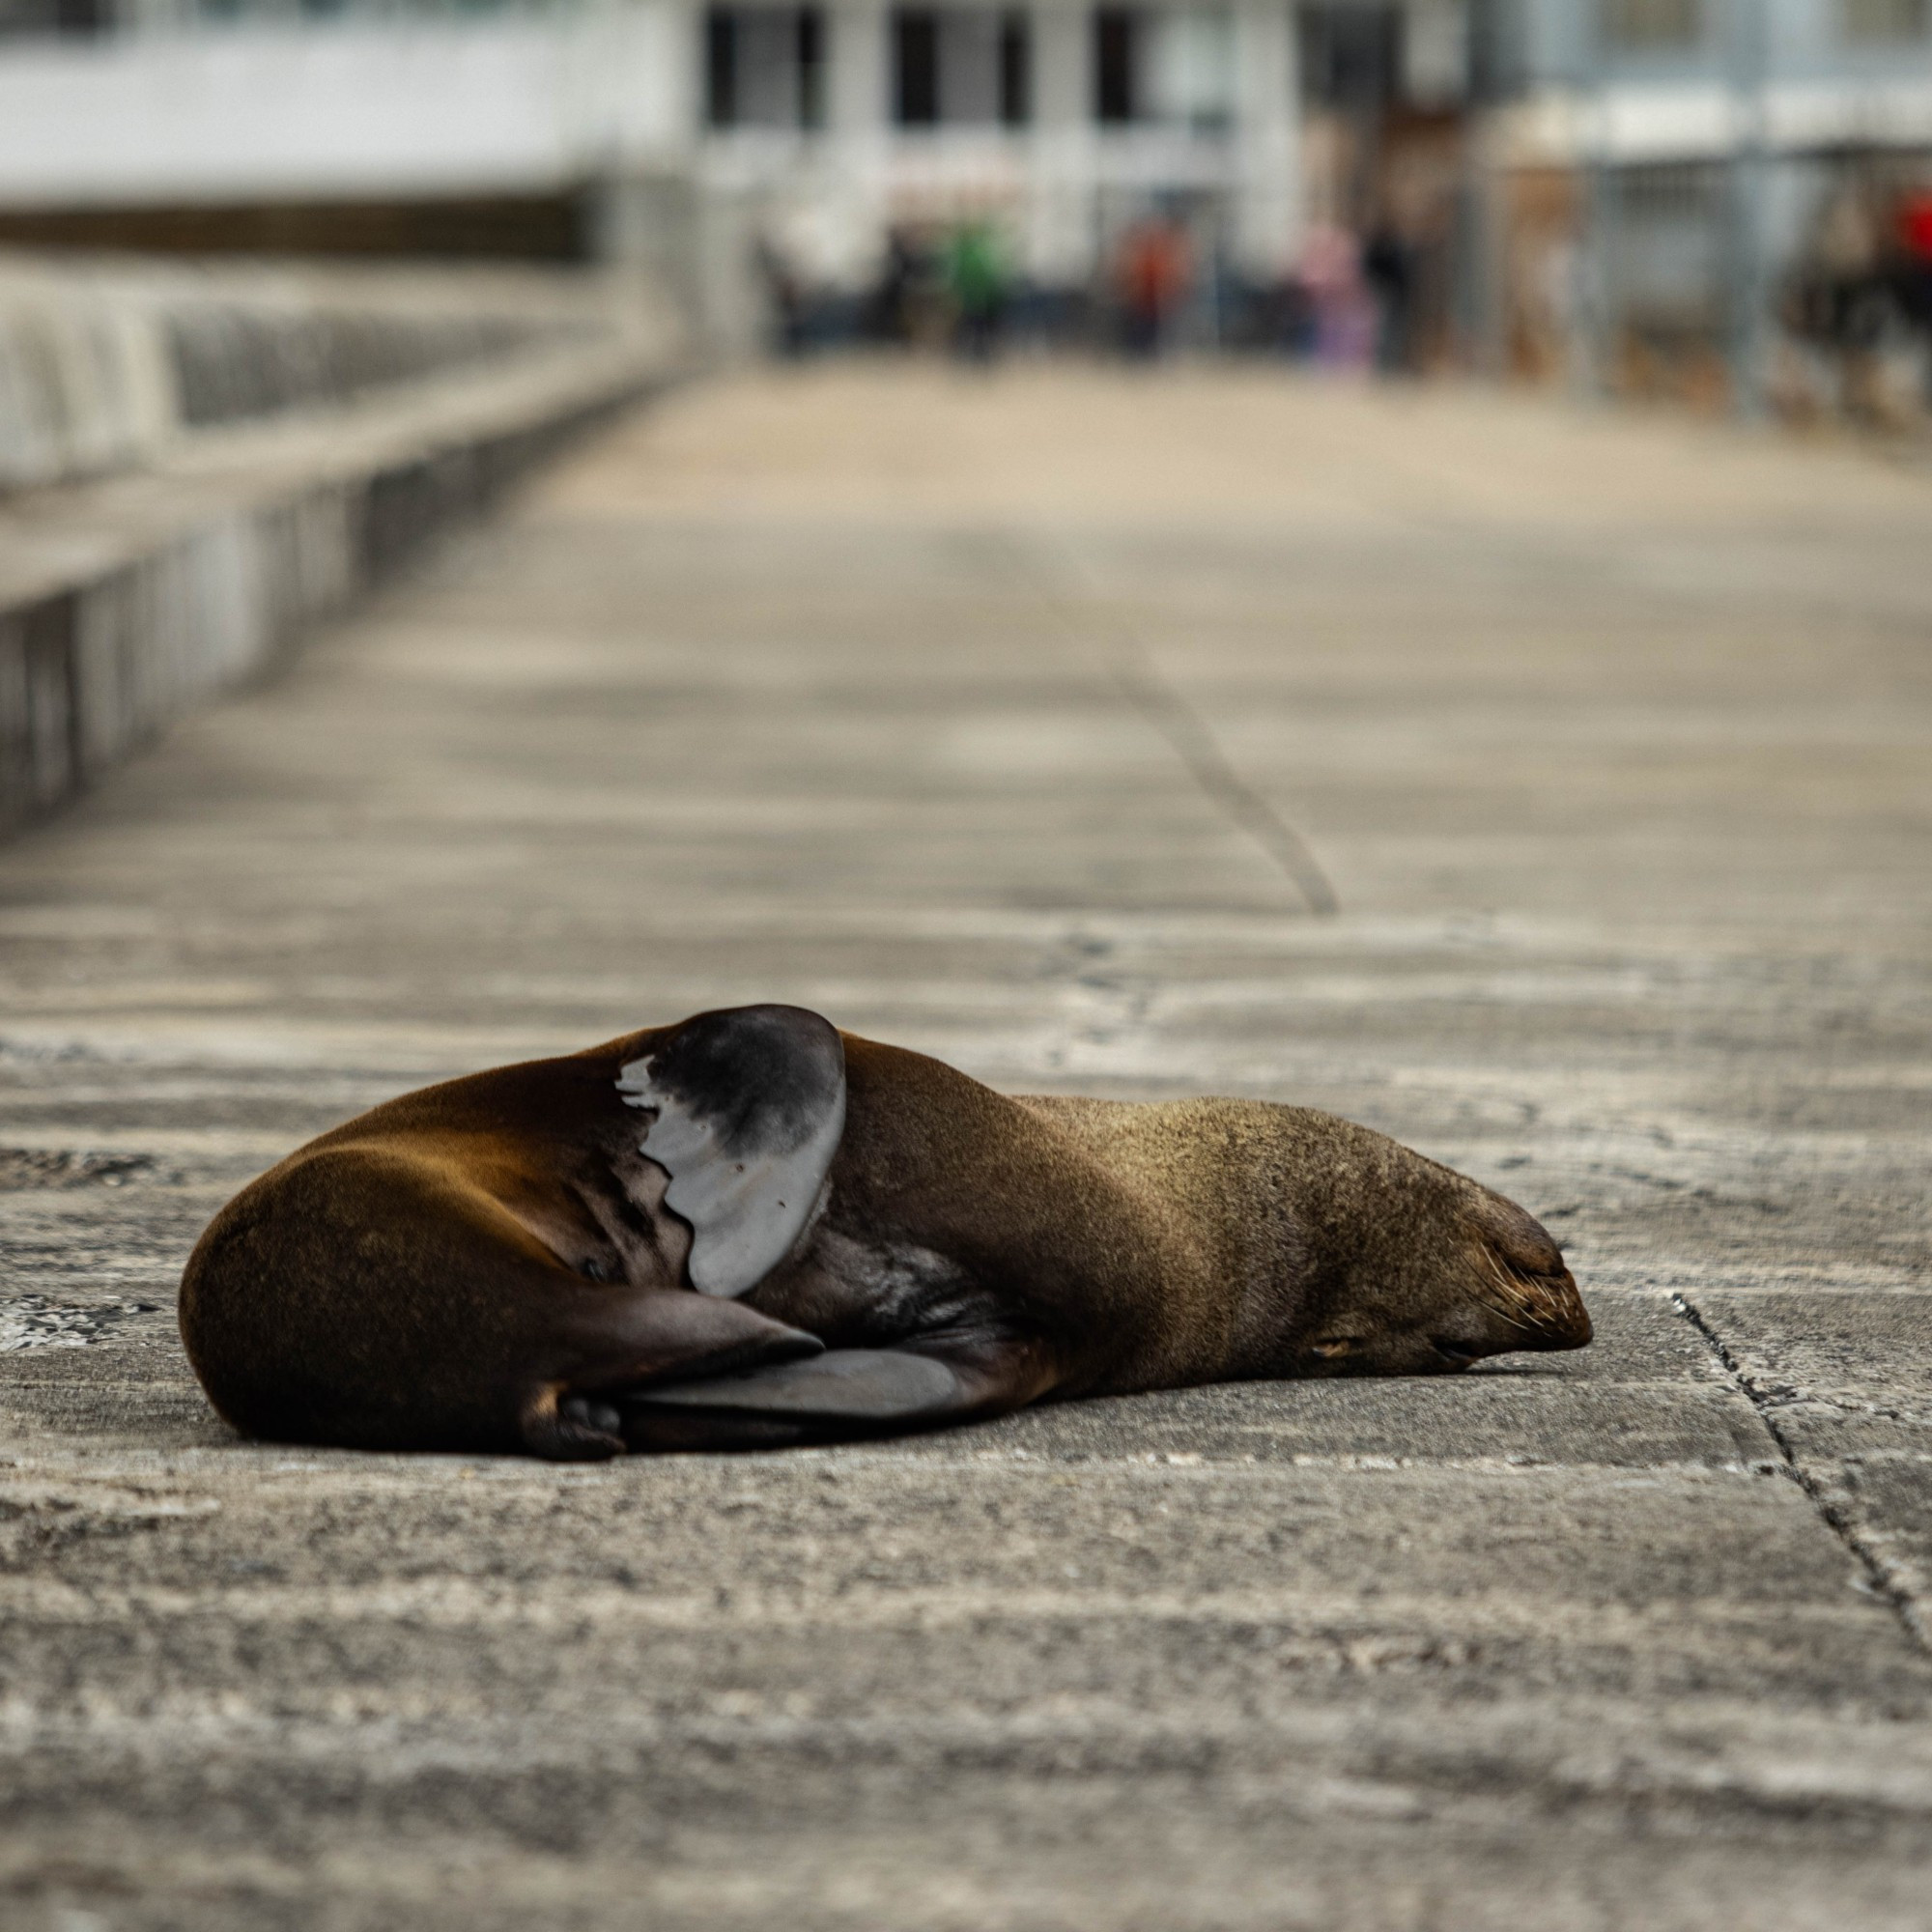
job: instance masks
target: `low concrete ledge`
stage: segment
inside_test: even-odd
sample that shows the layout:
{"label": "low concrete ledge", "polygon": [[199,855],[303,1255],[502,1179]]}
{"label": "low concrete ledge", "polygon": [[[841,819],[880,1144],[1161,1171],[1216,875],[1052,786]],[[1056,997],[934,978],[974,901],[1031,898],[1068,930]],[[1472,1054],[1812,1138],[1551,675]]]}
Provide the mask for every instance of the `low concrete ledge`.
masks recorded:
{"label": "low concrete ledge", "polygon": [[593,342],[608,335],[608,305],[594,277],[538,270],[371,269],[330,265],[154,262],[42,256],[0,250],[0,492],[57,486],[160,460],[183,434],[298,410],[341,407],[379,389],[528,351]]}
{"label": "low concrete ledge", "polygon": [[0,499],[0,834],[46,812],[211,694],[262,671],[314,620],[338,608],[436,531],[488,504],[505,485],[584,426],[675,376],[680,349],[669,325],[633,312],[593,346],[542,349],[396,389],[327,414],[289,416],[188,439],[150,468],[94,484]]}

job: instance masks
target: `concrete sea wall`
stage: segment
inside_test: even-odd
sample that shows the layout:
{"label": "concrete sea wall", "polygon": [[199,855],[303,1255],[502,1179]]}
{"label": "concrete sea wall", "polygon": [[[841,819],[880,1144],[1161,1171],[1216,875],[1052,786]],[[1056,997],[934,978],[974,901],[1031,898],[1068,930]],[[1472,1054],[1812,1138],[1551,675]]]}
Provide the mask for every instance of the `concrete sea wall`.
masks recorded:
{"label": "concrete sea wall", "polygon": [[0,833],[48,810],[210,694],[261,671],[313,621],[339,607],[450,521],[474,513],[561,440],[676,371],[681,351],[675,328],[643,290],[565,278],[31,269],[0,271]]}

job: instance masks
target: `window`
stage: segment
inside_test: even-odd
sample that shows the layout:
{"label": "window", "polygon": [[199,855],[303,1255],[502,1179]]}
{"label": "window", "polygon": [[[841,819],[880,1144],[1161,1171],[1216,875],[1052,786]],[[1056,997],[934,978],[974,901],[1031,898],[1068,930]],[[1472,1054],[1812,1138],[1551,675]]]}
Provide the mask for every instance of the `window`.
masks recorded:
{"label": "window", "polygon": [[1227,10],[1212,7],[1100,8],[1094,14],[1094,110],[1102,126],[1162,125],[1205,131],[1224,129],[1232,123],[1235,92],[1233,22]]}
{"label": "window", "polygon": [[1157,117],[1164,122],[1201,131],[1225,129],[1234,121],[1235,78],[1233,22],[1228,12],[1207,8],[1178,8],[1159,15],[1152,49],[1152,90]]}
{"label": "window", "polygon": [[1643,54],[1690,50],[1702,43],[1704,25],[1702,0],[1601,0],[1600,21],[1604,43],[1611,51]]}
{"label": "window", "polygon": [[707,123],[713,128],[813,128],[823,125],[825,18],[819,7],[796,8],[712,8],[705,17],[705,79]]}
{"label": "window", "polygon": [[1328,4],[1304,6],[1298,14],[1299,50],[1298,70],[1304,96],[1312,103],[1334,108],[1372,108],[1399,99],[1404,60],[1404,14],[1398,8],[1352,4]]}
{"label": "window", "polygon": [[1018,12],[1002,14],[999,44],[1001,119],[1004,125],[1013,127],[1026,125],[1032,118],[1031,42],[1028,17]]}
{"label": "window", "polygon": [[1932,24],[1932,7],[1927,0],[1842,0],[1841,23],[1844,40],[1859,45],[1887,45],[1925,39]]}
{"label": "window", "polygon": [[1031,52],[1027,16],[1015,11],[968,8],[901,9],[893,15],[894,117],[900,127],[1025,125],[1031,112]]}
{"label": "window", "polygon": [[936,126],[939,120],[939,17],[935,11],[901,11],[894,15],[895,120],[901,127]]}
{"label": "window", "polygon": [[1104,125],[1125,125],[1142,118],[1139,51],[1146,37],[1147,15],[1139,10],[1101,8],[1094,14],[1094,106],[1096,118]]}

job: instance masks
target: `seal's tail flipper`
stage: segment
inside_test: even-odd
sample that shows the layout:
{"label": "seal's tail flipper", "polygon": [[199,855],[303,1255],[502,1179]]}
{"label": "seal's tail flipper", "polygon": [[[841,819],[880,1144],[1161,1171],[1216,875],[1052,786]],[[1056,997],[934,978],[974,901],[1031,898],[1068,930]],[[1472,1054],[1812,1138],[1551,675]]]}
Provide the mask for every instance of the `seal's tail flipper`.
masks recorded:
{"label": "seal's tail flipper", "polygon": [[716,1449],[778,1446],[923,1430],[1015,1408],[1042,1391],[1031,1351],[1014,1349],[977,1351],[969,1362],[905,1350],[835,1350],[815,1357],[750,1373],[657,1386],[630,1393],[623,1400],[623,1433],[632,1448]]}

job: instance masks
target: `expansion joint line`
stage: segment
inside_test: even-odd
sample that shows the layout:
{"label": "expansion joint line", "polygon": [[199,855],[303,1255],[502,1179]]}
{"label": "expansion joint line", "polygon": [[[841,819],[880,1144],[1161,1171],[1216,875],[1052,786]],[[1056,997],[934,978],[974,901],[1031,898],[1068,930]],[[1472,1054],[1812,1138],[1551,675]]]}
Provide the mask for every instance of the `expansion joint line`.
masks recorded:
{"label": "expansion joint line", "polygon": [[1774,1409],[1704,1314],[1684,1293],[1672,1292],[1671,1304],[1706,1343],[1737,1390],[1750,1405],[1779,1452],[1784,1474],[1796,1484],[1858,1564],[1870,1594],[1892,1609],[1914,1646],[1932,1654],[1932,1634],[1917,1604],[1896,1579],[1890,1565],[1801,1461],[1794,1443],[1777,1422]]}
{"label": "expansion joint line", "polygon": [[1232,822],[1254,839],[1295,886],[1311,913],[1332,916],[1340,907],[1334,888],[1304,838],[1272,805],[1236,771],[1201,716],[1160,675],[1145,646],[1135,639],[1124,641],[1110,668],[1115,681],[1125,696],[1169,742],[1203,792]]}
{"label": "expansion joint line", "polygon": [[[1292,883],[1310,913],[1328,917],[1340,909],[1335,888],[1305,838],[1264,795],[1240,776],[1220,746],[1207,721],[1160,673],[1150,650],[1139,637],[1118,626],[1105,669],[1119,691],[1166,740],[1204,795],[1234,825],[1252,838]],[[1070,636],[1084,644],[1093,637],[1092,610],[1101,600],[1090,584],[1069,591],[1067,581],[1087,576],[1078,559],[1060,545],[1047,554],[1045,546],[1015,539],[1015,544],[1045,603]]]}

